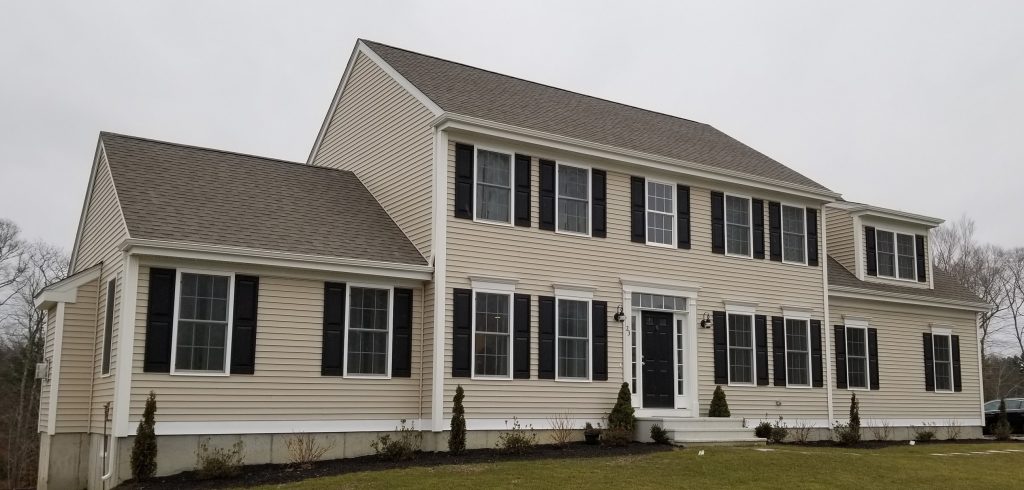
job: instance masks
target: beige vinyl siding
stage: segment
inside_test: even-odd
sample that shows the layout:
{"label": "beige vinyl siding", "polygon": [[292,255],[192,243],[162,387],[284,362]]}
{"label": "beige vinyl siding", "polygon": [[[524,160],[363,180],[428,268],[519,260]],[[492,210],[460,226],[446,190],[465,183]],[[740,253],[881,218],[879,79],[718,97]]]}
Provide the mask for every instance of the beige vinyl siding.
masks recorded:
{"label": "beige vinyl siding", "polygon": [[57,405],[56,432],[88,432],[90,403],[92,392],[92,371],[95,340],[97,281],[92,281],[78,288],[76,302],[65,304],[62,334],[62,346]]}
{"label": "beige vinyl siding", "polygon": [[[900,304],[888,302],[832,297],[830,301],[830,321],[829,335],[835,343],[833,325],[844,325],[844,315],[867,318],[870,327],[878,329],[879,379],[880,391],[856,390],[862,418],[915,419],[980,418],[980,377],[978,369],[977,334],[975,315],[969,311]],[[926,392],[922,334],[931,332],[932,325],[951,329],[954,335],[959,335],[963,391],[955,393]],[[836,389],[833,396],[838,418],[848,407],[851,390]],[[835,373],[835,355],[829,359]]]}
{"label": "beige vinyl siding", "polygon": [[[43,362],[49,362],[52,366],[54,348],[57,310],[56,305],[46,310],[46,317],[44,339],[44,343]],[[51,380],[47,379],[42,381],[40,385],[39,414],[38,431],[45,432],[48,428],[49,405],[51,386]],[[52,380],[52,371],[49,376]]]}
{"label": "beige vinyl siding", "polygon": [[332,113],[317,154],[313,156],[312,164],[353,171],[424,256],[430,256],[433,145],[432,114],[428,109],[370,59],[362,54],[358,54],[346,81],[342,95]]}
{"label": "beige vinyl siding", "polygon": [[[102,432],[104,428],[104,404],[113,402],[114,382],[116,371],[118,328],[120,321],[120,311],[122,284],[123,276],[119,273],[123,267],[121,261],[116,260],[108,269],[105,265],[98,285],[99,289],[97,297],[97,311],[94,337],[93,362],[91,369],[94,381],[94,388],[91,411],[91,432]],[[107,302],[108,284],[111,279],[116,280],[115,285],[111,345],[110,368],[108,376],[102,374],[102,362]],[[109,431],[110,420],[106,424]]]}
{"label": "beige vinyl siding", "polygon": [[856,274],[856,264],[855,260],[856,252],[853,219],[849,212],[830,206],[826,206],[827,228],[827,254],[834,258],[848,270]]}
{"label": "beige vinyl siding", "polygon": [[[652,281],[686,282],[700,286],[697,315],[724,309],[724,300],[756,302],[758,315],[781,315],[781,305],[809,308],[812,319],[823,319],[822,268],[711,254],[710,209],[710,188],[691,184],[691,251],[652,246],[630,242],[630,174],[609,170],[607,174],[607,238],[589,238],[538,230],[539,175],[536,157],[532,160],[532,228],[495,225],[454,218],[454,143],[449,145],[448,188],[448,254],[446,304],[446,360],[445,409],[449,414],[455,387],[461,383],[466,389],[466,411],[469,418],[547,417],[568,410],[578,417],[598,418],[610,411],[623,378],[623,356],[624,328],[609,318],[608,357],[609,381],[579,383],[537,379],[537,295],[553,295],[553,284],[594,288],[594,299],[607,301],[610,316],[622,302],[621,276],[643,277]],[[472,275],[518,279],[516,292],[532,295],[531,380],[498,381],[451,378],[452,332],[452,288],[469,288]],[[803,388],[763,387],[725,387],[733,416],[750,417],[826,418],[826,388]],[[712,329],[698,329],[698,382],[701,414],[706,414],[714,387]],[[767,209],[765,205],[765,242],[767,247]],[[724,186],[715,190],[736,191]]]}
{"label": "beige vinyl siding", "polygon": [[322,323],[324,281],[260,274],[255,375],[201,376],[143,372],[150,267],[142,266],[139,272],[130,414],[130,424],[136,424],[141,416],[147,394],[152,390],[156,392],[159,406],[158,422],[198,421],[323,420],[414,419],[421,416],[421,364],[417,358],[423,335],[423,328],[419,321],[423,316],[422,293],[419,288],[414,289],[414,312],[412,377],[384,379],[346,379],[335,376],[321,376]]}

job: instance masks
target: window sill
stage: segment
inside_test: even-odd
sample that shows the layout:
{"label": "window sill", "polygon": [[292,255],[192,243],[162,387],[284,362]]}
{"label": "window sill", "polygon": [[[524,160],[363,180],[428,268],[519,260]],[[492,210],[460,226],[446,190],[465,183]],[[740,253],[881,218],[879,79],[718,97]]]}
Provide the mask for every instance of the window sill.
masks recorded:
{"label": "window sill", "polygon": [[757,387],[757,383],[743,383],[729,382],[728,385],[730,387]]}
{"label": "window sill", "polygon": [[469,378],[472,380],[479,381],[513,381],[514,378],[511,376],[500,376],[478,375],[473,375]]}
{"label": "window sill", "polygon": [[745,259],[753,260],[753,255],[751,254],[745,255],[733,253],[729,253],[727,251],[724,255],[727,257],[731,257]]}
{"label": "window sill", "polygon": [[497,226],[506,227],[514,227],[514,223],[511,220],[506,222],[504,221],[498,221],[478,218],[474,217],[472,221],[475,223],[479,223],[481,224]]}
{"label": "window sill", "polygon": [[230,376],[230,372],[221,372],[199,371],[176,371],[172,370],[169,374],[172,376],[186,376],[209,377],[225,377]]}
{"label": "window sill", "polygon": [[555,232],[557,234],[571,236],[590,238],[593,237],[591,233],[578,232],[563,230],[556,229]]}
{"label": "window sill", "polygon": [[781,262],[782,264],[789,265],[807,267],[808,265],[806,259],[802,262],[790,261],[783,259]]}
{"label": "window sill", "polygon": [[677,248],[677,245],[670,243],[666,244],[662,243],[647,241],[645,245],[662,248],[673,249]]}
{"label": "window sill", "polygon": [[589,383],[593,380],[589,378],[557,378],[553,381],[559,382],[572,383]]}
{"label": "window sill", "polygon": [[361,374],[346,374],[341,377],[344,379],[354,379],[377,380],[390,380],[392,376],[387,375]]}
{"label": "window sill", "polygon": [[101,379],[108,378],[112,377],[113,373],[111,372],[107,372],[109,373],[101,374]]}
{"label": "window sill", "polygon": [[790,388],[800,390],[812,389],[814,387],[811,385],[791,385],[787,384],[784,388]]}
{"label": "window sill", "polygon": [[869,387],[848,387],[844,390],[851,391],[871,391]]}

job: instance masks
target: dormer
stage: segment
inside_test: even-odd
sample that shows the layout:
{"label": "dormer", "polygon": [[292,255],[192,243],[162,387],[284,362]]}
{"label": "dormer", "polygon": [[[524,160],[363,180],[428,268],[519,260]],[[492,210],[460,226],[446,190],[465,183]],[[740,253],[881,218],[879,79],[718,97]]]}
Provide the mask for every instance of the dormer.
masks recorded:
{"label": "dormer", "polygon": [[911,213],[864,204],[842,201],[827,205],[827,252],[862,281],[883,283],[908,287],[934,289],[930,243],[931,230],[941,224],[944,220]]}

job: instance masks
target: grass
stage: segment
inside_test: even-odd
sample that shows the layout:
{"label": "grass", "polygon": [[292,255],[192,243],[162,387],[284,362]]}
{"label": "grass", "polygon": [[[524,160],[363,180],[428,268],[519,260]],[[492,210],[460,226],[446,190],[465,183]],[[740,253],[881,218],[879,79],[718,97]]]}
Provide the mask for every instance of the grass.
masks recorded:
{"label": "grass", "polygon": [[[1009,488],[1024,480],[1024,452],[986,453],[992,450],[1024,450],[1024,444],[932,444],[913,446],[896,446],[880,449],[855,449],[784,446],[769,447],[770,451],[747,448],[708,447],[703,456],[698,456],[696,448],[644,455],[586,459],[558,459],[425,467],[345,474],[264,488],[300,490],[347,488],[508,488],[517,487],[540,488],[667,488],[855,488],[859,490],[866,488]],[[969,453],[973,451],[987,452],[983,454],[934,456],[935,453]]]}

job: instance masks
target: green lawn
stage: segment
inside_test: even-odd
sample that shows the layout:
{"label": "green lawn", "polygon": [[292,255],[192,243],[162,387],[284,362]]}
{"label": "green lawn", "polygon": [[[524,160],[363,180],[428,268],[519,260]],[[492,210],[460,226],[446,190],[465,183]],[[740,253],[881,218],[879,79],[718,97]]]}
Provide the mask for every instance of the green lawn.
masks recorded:
{"label": "green lawn", "polygon": [[[854,449],[781,446],[762,448],[705,447],[703,456],[698,456],[698,449],[683,449],[646,455],[583,459],[556,459],[487,464],[455,465],[354,473],[268,487],[299,490],[346,488],[505,488],[520,487],[543,488],[680,488],[854,488],[861,490],[868,488],[1011,488],[1024,481],[1024,444],[945,444],[893,447],[882,449]],[[974,451],[987,453],[935,456],[936,453],[968,453]],[[1009,449],[1021,452],[988,453]]]}

